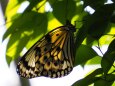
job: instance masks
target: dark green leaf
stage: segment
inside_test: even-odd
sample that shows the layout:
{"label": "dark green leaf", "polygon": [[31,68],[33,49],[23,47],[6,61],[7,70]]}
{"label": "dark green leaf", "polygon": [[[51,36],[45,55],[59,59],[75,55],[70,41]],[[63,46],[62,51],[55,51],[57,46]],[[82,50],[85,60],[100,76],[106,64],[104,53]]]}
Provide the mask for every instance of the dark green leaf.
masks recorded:
{"label": "dark green leaf", "polygon": [[6,57],[6,61],[8,65],[8,67],[13,59],[11,58],[13,57],[10,57],[6,55],[7,59]]}
{"label": "dark green leaf", "polygon": [[94,83],[94,86],[112,86],[113,81],[111,82],[106,81],[106,80],[101,79],[97,81]]}
{"label": "dark green leaf", "polygon": [[[102,35],[106,33],[110,30],[110,27],[109,30],[108,29],[110,22],[111,17],[113,14],[113,12],[115,8],[114,4],[106,4],[108,5],[104,5],[99,8],[96,10],[95,11],[93,15],[88,15],[84,18],[85,20],[85,22],[84,23],[86,28],[88,28],[88,34],[94,38],[97,39],[99,39]],[[108,31],[106,31],[107,29]]]}
{"label": "dark green leaf", "polygon": [[106,53],[106,55],[105,53],[102,59],[101,64],[101,65],[103,69],[105,74],[107,74],[111,67],[112,67],[114,61],[113,57],[114,59],[115,53],[114,56]]}
{"label": "dark green leaf", "polygon": [[104,3],[108,0],[84,0],[84,7],[89,6],[90,6],[94,9],[96,9],[103,5],[104,5]]}
{"label": "dark green leaf", "polygon": [[109,74],[106,76],[106,80],[109,82],[114,81],[115,79],[115,74]]}
{"label": "dark green leaf", "polygon": [[[75,16],[77,11],[76,8],[76,1],[74,0],[64,0],[60,1],[62,0],[58,0],[56,1],[52,4],[53,12],[54,16],[62,23],[65,24],[65,21],[66,19],[71,20],[73,16]],[[67,4],[68,2],[68,6]]]}
{"label": "dark green leaf", "polygon": [[95,40],[92,36],[88,35],[86,39],[86,44],[92,46]]}
{"label": "dark green leaf", "polygon": [[113,15],[111,17],[111,22],[114,23],[115,23],[115,13],[113,13]]}
{"label": "dark green leaf", "polygon": [[99,77],[94,77],[90,78],[87,78],[89,79],[85,78],[80,80],[74,83],[72,86],[87,86],[100,79]]}
{"label": "dark green leaf", "polygon": [[[91,36],[89,37],[93,39],[89,41],[92,42],[95,40],[98,40],[106,31],[108,28],[110,22],[109,22],[112,15],[113,14],[114,6],[115,5],[111,4],[109,5],[105,5],[97,9],[93,15],[86,15],[84,18],[83,26],[80,28],[77,34],[76,39],[76,46],[77,50],[78,48],[85,38],[85,37],[89,36]],[[108,9],[108,11],[105,11],[105,9]],[[109,29],[110,31],[110,28]]]}
{"label": "dark green leaf", "polygon": [[99,77],[94,77],[90,78],[85,78],[78,81],[73,84],[72,86],[87,86],[100,79]]}
{"label": "dark green leaf", "polygon": [[110,69],[113,65],[115,58],[115,38],[110,44],[107,51],[104,55],[101,62],[101,65],[103,69],[105,74],[107,74]]}
{"label": "dark green leaf", "polygon": [[115,53],[115,38],[110,44],[108,48],[108,51],[106,52],[111,53]]}
{"label": "dark green leaf", "polygon": [[[87,86],[91,84],[96,81],[101,79],[102,78],[98,76],[101,74],[101,76],[103,72],[102,68],[98,68],[100,69],[97,69],[93,72],[87,76],[85,78],[78,81],[73,84],[73,86]],[[97,76],[99,77],[96,77]]]}
{"label": "dark green leaf", "polygon": [[97,56],[97,53],[90,47],[85,45],[81,45],[77,51],[76,53],[75,64],[76,65],[80,64],[89,60],[90,59],[91,59],[96,56]]}
{"label": "dark green leaf", "polygon": [[103,69],[101,68],[99,68],[97,69],[87,76],[86,78],[90,78],[94,77],[98,76],[96,77],[102,76],[103,72]]}
{"label": "dark green leaf", "polygon": [[75,43],[76,52],[80,46],[87,35],[87,28],[85,27],[85,23],[79,30],[77,33]]}

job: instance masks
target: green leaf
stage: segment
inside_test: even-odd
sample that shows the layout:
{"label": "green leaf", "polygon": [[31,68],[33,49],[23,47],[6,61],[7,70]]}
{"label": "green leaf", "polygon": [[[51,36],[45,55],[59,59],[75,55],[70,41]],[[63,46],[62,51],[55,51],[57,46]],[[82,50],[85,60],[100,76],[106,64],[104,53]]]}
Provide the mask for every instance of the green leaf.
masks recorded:
{"label": "green leaf", "polygon": [[106,52],[111,53],[115,53],[115,39],[113,40],[112,41],[109,46],[108,49],[108,51]]}
{"label": "green leaf", "polygon": [[89,35],[87,35],[86,42],[86,44],[91,46],[94,45],[95,41],[96,42],[94,38]]}
{"label": "green leaf", "polygon": [[106,46],[110,44],[113,39],[114,39],[113,36],[109,35],[106,35],[102,36],[99,40],[100,47],[101,46],[106,45]]}
{"label": "green leaf", "polygon": [[94,83],[94,86],[112,86],[113,81],[111,82],[106,81],[106,80],[101,79],[97,81]]}
{"label": "green leaf", "polygon": [[107,53],[105,54],[104,55],[102,59],[101,64],[101,65],[105,74],[107,74],[110,69],[113,65],[114,61],[114,58],[115,54],[113,55],[111,55]]}
{"label": "green leaf", "polygon": [[88,60],[86,64],[88,65],[92,65],[99,64],[101,63],[102,57],[98,56],[97,56],[93,58],[89,60]]}
{"label": "green leaf", "polygon": [[7,59],[6,57],[6,61],[8,65],[8,67],[13,59],[11,58],[13,57],[10,57],[6,55]]}
{"label": "green leaf", "polygon": [[46,3],[42,0],[33,0],[35,1],[31,0],[28,0],[30,4],[29,5],[24,12],[28,12],[32,11],[33,8],[36,8],[36,10],[39,10],[41,6],[42,7],[44,8],[43,5],[45,4],[43,4],[37,8],[37,5],[41,2]]}
{"label": "green leaf", "polygon": [[[6,59],[8,64],[10,64],[10,62],[18,57],[19,57],[20,53],[27,43],[30,37],[31,36],[29,36],[25,34],[23,35],[25,36],[20,36],[20,34],[14,33],[10,38],[7,46],[6,55]],[[20,47],[17,46],[21,45],[20,46]]]}
{"label": "green leaf", "polygon": [[95,70],[87,76],[85,77],[88,78],[97,77],[102,76],[103,73],[103,69],[101,68],[99,68]]}
{"label": "green leaf", "polygon": [[[58,0],[56,1],[52,4],[51,5],[53,9],[53,13],[56,18],[62,23],[65,24],[65,21],[66,19],[71,20],[73,16],[75,16],[77,11],[78,14],[76,6],[76,1],[74,0],[68,0],[68,3],[67,0]],[[69,3],[69,5],[66,4]]]}
{"label": "green leaf", "polygon": [[[37,39],[36,42],[38,39],[39,35],[43,35],[43,33],[46,33],[47,27],[47,18],[45,13],[41,14],[43,13],[31,12],[27,12],[29,13],[24,13],[24,14],[20,16],[16,19],[12,21],[12,24],[5,33],[3,39],[4,39],[9,36],[10,36],[10,37],[7,47],[6,54],[6,58],[10,59],[9,58],[9,56],[11,60],[12,59],[12,60],[18,57],[19,57],[19,55],[23,48],[28,44],[29,40],[33,39],[31,40]],[[8,59],[8,63],[11,63],[9,62],[10,60],[9,61]]]}
{"label": "green leaf", "polygon": [[95,11],[92,15],[88,15],[84,18],[85,22],[84,23],[86,28],[88,28],[88,34],[92,37],[98,40],[102,35],[108,32],[109,32],[110,28],[109,26],[110,22],[110,19],[113,13],[115,7],[114,4],[106,4],[108,5],[104,5],[99,8],[96,10]]}
{"label": "green leaf", "polygon": [[114,81],[115,79],[115,74],[109,74],[106,76],[106,80],[109,82]]}
{"label": "green leaf", "polygon": [[103,69],[105,74],[107,74],[110,69],[113,65],[115,58],[115,38],[110,44],[107,51],[104,55],[101,62],[101,65]]}
{"label": "green leaf", "polygon": [[83,26],[80,28],[79,29],[76,35],[75,45],[76,51],[77,51],[80,46],[85,38],[87,37],[87,33],[88,27],[87,29],[87,24],[84,24],[83,22]]}
{"label": "green leaf", "polygon": [[19,8],[22,2],[26,1],[24,0],[9,0],[9,2],[6,9],[5,14],[6,18],[7,16],[7,21],[9,21],[17,12],[17,11]]}
{"label": "green leaf", "polygon": [[[38,32],[35,31],[35,33],[39,34],[43,31],[41,30],[46,30],[47,26],[47,21],[46,14],[41,14],[36,12],[32,12],[32,11],[28,13],[23,13],[25,14],[21,15],[16,19],[12,21],[11,20],[12,24],[5,33],[3,37],[3,40],[10,35],[16,32],[20,32],[21,30],[21,32],[26,31],[38,30]],[[40,29],[37,28],[44,28],[40,30]],[[43,25],[44,24],[46,25]]]}
{"label": "green leaf", "polygon": [[93,72],[84,78],[74,83],[72,86],[88,86],[94,82],[101,79],[100,75],[99,77],[100,73],[102,76],[103,71],[102,68],[98,68],[100,69],[97,69]]}
{"label": "green leaf", "polygon": [[76,65],[80,64],[89,60],[90,59],[91,59],[96,56],[97,56],[97,53],[90,47],[85,45],[81,45],[77,51],[76,53],[75,64]]}
{"label": "green leaf", "polygon": [[99,80],[95,82],[94,81],[94,86],[114,86],[112,85],[115,79],[115,75],[113,74],[108,74],[106,77]]}
{"label": "green leaf", "polygon": [[112,85],[110,86],[115,86],[115,80]]}
{"label": "green leaf", "polygon": [[88,86],[94,82],[100,79],[99,77],[93,77],[91,78],[85,78],[78,81],[73,84],[72,86]]}
{"label": "green leaf", "polygon": [[96,9],[103,5],[107,0],[84,0],[84,7],[89,6],[90,6],[95,9]]}

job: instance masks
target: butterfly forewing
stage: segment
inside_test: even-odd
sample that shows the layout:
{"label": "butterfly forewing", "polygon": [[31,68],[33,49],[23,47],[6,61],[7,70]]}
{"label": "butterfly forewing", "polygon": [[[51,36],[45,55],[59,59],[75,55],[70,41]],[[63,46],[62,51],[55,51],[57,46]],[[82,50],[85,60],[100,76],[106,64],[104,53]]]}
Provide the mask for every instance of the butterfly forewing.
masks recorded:
{"label": "butterfly forewing", "polygon": [[48,33],[44,36],[29,49],[26,54],[22,57],[17,66],[17,73],[21,76],[27,78],[31,78],[40,76],[44,76],[54,78],[61,77],[66,75],[70,73],[73,67],[74,55],[73,47],[74,45],[73,33],[75,29],[75,28],[70,27],[66,25],[57,28]]}

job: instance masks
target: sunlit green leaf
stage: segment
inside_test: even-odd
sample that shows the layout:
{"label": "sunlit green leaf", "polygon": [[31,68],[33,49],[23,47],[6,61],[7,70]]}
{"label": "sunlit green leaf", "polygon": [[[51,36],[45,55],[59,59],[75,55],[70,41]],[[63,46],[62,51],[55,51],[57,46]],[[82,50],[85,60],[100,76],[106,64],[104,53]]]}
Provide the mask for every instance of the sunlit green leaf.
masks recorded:
{"label": "sunlit green leaf", "polygon": [[5,14],[5,15],[7,18],[8,23],[10,20],[11,22],[11,18],[17,13],[17,11],[19,8],[22,2],[26,1],[24,0],[9,0],[9,2],[6,9]]}
{"label": "sunlit green leaf", "polygon": [[89,60],[88,60],[86,64],[89,65],[100,64],[102,59],[102,57],[98,56],[97,56],[93,58]]}
{"label": "sunlit green leaf", "polygon": [[31,0],[28,0],[30,4],[29,5],[26,9],[25,12],[27,12],[31,11],[35,9],[39,11],[37,12],[44,12],[44,8],[46,8],[44,6],[46,2],[46,0],[33,0],[35,1]]}

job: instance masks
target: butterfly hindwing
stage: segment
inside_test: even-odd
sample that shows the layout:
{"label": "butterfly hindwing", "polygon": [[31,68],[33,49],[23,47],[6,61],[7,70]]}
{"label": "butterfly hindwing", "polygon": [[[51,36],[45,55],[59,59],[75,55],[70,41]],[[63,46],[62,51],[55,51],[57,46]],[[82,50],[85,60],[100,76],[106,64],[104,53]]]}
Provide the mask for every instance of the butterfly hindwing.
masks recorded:
{"label": "butterfly hindwing", "polygon": [[76,29],[74,28],[66,25],[57,28],[51,31],[44,36],[30,48],[26,54],[22,57],[17,66],[17,71],[20,76],[27,78],[31,78],[40,76],[44,76],[54,78],[61,77],[66,75],[70,73],[73,67],[74,54],[73,47],[74,46],[73,33],[72,29]]}

